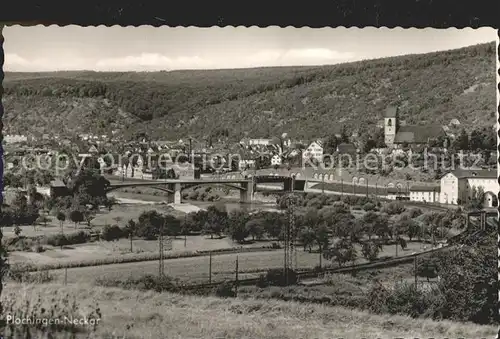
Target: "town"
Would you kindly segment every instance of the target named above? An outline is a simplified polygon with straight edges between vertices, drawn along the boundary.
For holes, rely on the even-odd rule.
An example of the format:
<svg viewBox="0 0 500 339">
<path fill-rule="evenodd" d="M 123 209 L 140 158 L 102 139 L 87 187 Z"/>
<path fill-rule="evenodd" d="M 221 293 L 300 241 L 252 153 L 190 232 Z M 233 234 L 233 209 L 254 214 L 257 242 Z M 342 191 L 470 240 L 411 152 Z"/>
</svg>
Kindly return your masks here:
<svg viewBox="0 0 500 339">
<path fill-rule="evenodd" d="M 42 136 L 41 140 L 20 135 L 5 135 L 7 169 L 18 169 L 22 157 L 32 156 L 32 160 L 44 158 L 54 163 L 59 154 L 72 157 L 80 165 L 79 159 L 94 160 L 103 175 L 123 181 L 127 179 L 156 180 L 182 178 L 199 179 L 202 173 L 205 177 L 243 178 L 255 175 L 273 175 L 288 176 L 308 181 L 315 190 L 374 195 L 394 200 L 406 200 L 440 204 L 465 205 L 480 195 L 483 207 L 498 207 L 495 128 L 475 130 L 469 135 L 461 128 L 458 119 L 452 119 L 448 125 L 442 126 L 408 125 L 398 119 L 398 107 L 387 107 L 384 118 L 373 135 L 360 137 L 357 131 L 350 133 L 345 129 L 342 133 L 311 141 L 291 140 L 285 132 L 280 137 L 252 139 L 248 137 L 232 143 L 228 140 L 200 141 L 191 139 L 172 141 L 158 141 L 142 139 L 134 140 L 122 140 L 108 136 L 82 135 L 76 141 L 56 136 Z M 7 170 L 7 188 L 18 188 L 25 185 L 20 172 L 11 176 Z M 375 168 L 354 162 L 367 154 L 375 156 Z M 62 185 L 61 180 L 53 180 L 52 185 Z M 404 165 L 399 168 L 393 164 L 399 160 Z M 414 176 L 416 167 L 421 172 Z M 45 191 L 50 183 L 45 182 Z M 382 159 L 390 159 L 382 164 Z M 187 166 L 177 166 L 183 162 Z"/>
<path fill-rule="evenodd" d="M 494 49 L 490 43 L 431 53 L 364 60 L 329 66 L 232 70 L 194 70 L 175 72 L 6 72 L 4 103 L 6 112 L 4 140 L 3 202 L 0 217 L 5 264 L 2 306 L 11 321 L 26 314 L 49 323 L 46 312 L 77 320 L 72 324 L 44 326 L 10 323 L 9 333 L 25 333 L 35 326 L 38 334 L 66 333 L 68 326 L 74 331 L 95 332 L 99 338 L 118 333 L 139 338 L 212 337 L 285 338 L 329 338 L 332 332 L 344 337 L 387 332 L 393 337 L 486 336 L 493 333 L 498 320 L 496 275 L 498 211 L 497 132 L 494 119 Z M 465 65 L 474 65 L 474 72 L 456 72 Z M 79 322 L 94 325 L 81 330 Z M 444 72 L 428 71 L 437 65 Z M 422 78 L 435 86 L 427 89 Z M 254 115 L 242 111 L 251 106 Z M 434 88 L 445 88 L 446 96 Z"/>
</svg>

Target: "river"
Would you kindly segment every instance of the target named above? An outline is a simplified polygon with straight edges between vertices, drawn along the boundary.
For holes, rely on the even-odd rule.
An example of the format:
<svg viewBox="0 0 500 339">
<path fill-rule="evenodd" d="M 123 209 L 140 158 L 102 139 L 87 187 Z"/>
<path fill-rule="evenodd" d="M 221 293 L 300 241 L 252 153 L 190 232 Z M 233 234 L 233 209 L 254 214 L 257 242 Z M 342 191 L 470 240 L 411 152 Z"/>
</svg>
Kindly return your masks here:
<svg viewBox="0 0 500 339">
<path fill-rule="evenodd" d="M 183 212 L 188 212 L 196 211 L 200 209 L 207 209 L 208 207 L 217 203 L 222 203 L 225 205 L 228 212 L 235 210 L 242 210 L 251 212 L 260 211 L 278 211 L 275 202 L 265 202 L 257 201 L 249 203 L 241 203 L 234 199 L 223 198 L 220 202 L 194 201 L 186 201 L 179 205 L 171 205 L 175 208 Z M 113 192 L 108 195 L 113 197 L 121 204 L 130 204 L 153 205 L 162 203 L 165 201 L 157 196 L 141 195 L 141 199 L 137 199 L 137 194 L 132 198 L 128 197 L 126 193 L 117 192 Z"/>
</svg>

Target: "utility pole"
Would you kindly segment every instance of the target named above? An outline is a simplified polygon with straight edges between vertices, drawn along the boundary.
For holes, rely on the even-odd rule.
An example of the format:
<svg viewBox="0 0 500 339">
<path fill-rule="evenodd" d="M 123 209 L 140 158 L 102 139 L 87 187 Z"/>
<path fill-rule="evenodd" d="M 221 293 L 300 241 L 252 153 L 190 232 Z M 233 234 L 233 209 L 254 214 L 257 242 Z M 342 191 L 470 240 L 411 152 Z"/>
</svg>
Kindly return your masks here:
<svg viewBox="0 0 500 339">
<path fill-rule="evenodd" d="M 295 261 L 297 264 L 297 255 L 295 245 L 295 224 L 294 207 L 294 203 L 292 195 L 287 195 L 288 211 L 288 222 L 285 227 L 284 242 L 284 273 L 287 286 L 289 282 L 289 271 L 293 266 L 293 258 L 295 255 Z"/>
<path fill-rule="evenodd" d="M 212 281 L 211 277 L 212 271 L 212 253 L 210 250 L 209 255 L 209 283 L 213 282 Z"/>
<path fill-rule="evenodd" d="M 235 291 L 236 297 L 238 292 L 239 279 L 238 277 L 239 267 L 238 254 L 236 257 L 235 278 Z"/>
<path fill-rule="evenodd" d="M 341 195 L 343 198 L 343 178 L 341 178 Z"/>
<path fill-rule="evenodd" d="M 325 182 L 324 177 L 325 179 L 325 174 L 323 174 L 322 177 L 322 194 L 324 194 L 324 186 Z"/>
<path fill-rule="evenodd" d="M 190 162 L 193 163 L 194 159 L 192 159 L 192 139 L 193 138 L 189 137 L 189 156 L 191 160 Z"/>
<path fill-rule="evenodd" d="M 416 291 L 417 289 L 418 284 L 417 267 L 417 258 L 415 255 L 414 260 L 414 274 L 415 286 Z"/>
<path fill-rule="evenodd" d="M 164 220 L 161 226 L 158 239 L 159 239 L 159 277 L 161 278 L 164 274 L 164 260 L 163 256 L 164 252 L 163 243 L 163 232 L 165 227 L 165 223 L 166 221 Z"/>
<path fill-rule="evenodd" d="M 133 250 L 133 245 L 132 232 L 129 233 L 130 245 L 130 251 L 132 254 Z"/>
<path fill-rule="evenodd" d="M 395 221 L 393 224 L 393 237 L 395 241 L 395 255 L 397 258 L 398 254 L 398 237 L 397 224 Z"/>
<path fill-rule="evenodd" d="M 184 246 L 186 249 L 187 241 L 187 226 L 186 228 L 187 222 L 187 214 L 185 214 L 184 221 Z"/>
<path fill-rule="evenodd" d="M 322 266 L 322 251 L 323 253 L 321 246 L 323 245 L 320 245 L 319 248 L 319 267 L 321 270 Z"/>
</svg>

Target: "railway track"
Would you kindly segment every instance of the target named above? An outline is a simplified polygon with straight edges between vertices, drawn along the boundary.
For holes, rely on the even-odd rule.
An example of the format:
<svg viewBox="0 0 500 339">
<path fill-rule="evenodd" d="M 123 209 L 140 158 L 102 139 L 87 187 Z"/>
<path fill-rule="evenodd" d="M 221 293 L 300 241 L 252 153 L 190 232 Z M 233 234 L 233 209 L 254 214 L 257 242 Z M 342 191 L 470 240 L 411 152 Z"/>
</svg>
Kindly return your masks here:
<svg viewBox="0 0 500 339">
<path fill-rule="evenodd" d="M 371 269 L 391 267 L 403 264 L 414 262 L 415 258 L 422 257 L 434 253 L 450 250 L 459 246 L 459 244 L 471 244 L 484 235 L 485 231 L 476 228 L 472 228 L 448 239 L 447 245 L 439 248 L 435 248 L 425 251 L 395 258 L 390 258 L 373 262 L 359 264 L 327 269 L 321 271 L 305 270 L 297 272 L 297 276 L 300 280 L 317 278 L 327 273 L 344 273 L 357 272 Z M 184 289 L 189 290 L 202 290 L 214 288 L 224 283 L 231 283 L 235 285 L 236 281 L 223 281 L 210 283 L 196 284 L 184 286 Z M 238 286 L 244 286 L 255 285 L 260 279 L 258 278 L 238 279 Z"/>
<path fill-rule="evenodd" d="M 327 273 L 359 272 L 365 270 L 390 267 L 413 262 L 416 258 L 438 252 L 451 249 L 456 246 L 454 243 L 453 245 L 445 246 L 440 248 L 436 248 L 422 252 L 412 254 L 397 258 L 390 258 L 374 262 L 359 264 L 327 269 L 320 271 L 306 270 L 297 272 L 297 277 L 302 280 L 305 279 L 310 279 L 317 278 Z M 225 283 L 229 283 L 236 284 L 236 281 L 232 280 L 233 281 L 221 281 L 217 282 L 188 285 L 184 285 L 182 289 L 189 290 L 202 290 L 214 288 Z M 255 285 L 261 278 L 249 278 L 247 279 L 239 279 L 237 283 L 240 286 L 244 286 Z"/>
</svg>

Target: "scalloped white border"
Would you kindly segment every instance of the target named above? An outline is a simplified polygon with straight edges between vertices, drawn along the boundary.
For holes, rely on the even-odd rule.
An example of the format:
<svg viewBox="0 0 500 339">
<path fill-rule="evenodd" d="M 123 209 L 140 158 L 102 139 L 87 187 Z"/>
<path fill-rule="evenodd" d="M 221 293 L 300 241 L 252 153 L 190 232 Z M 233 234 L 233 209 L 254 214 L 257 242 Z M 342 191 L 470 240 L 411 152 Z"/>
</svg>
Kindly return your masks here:
<svg viewBox="0 0 500 339">
<path fill-rule="evenodd" d="M 500 43 L 500 28 L 498 31 L 497 29 L 496 50 L 497 55 L 496 62 L 496 70 L 495 68 L 497 87 L 496 95 L 497 101 L 497 119 L 496 123 L 497 131 L 497 177 L 500 178 L 500 170 L 499 166 L 500 164 L 499 151 L 500 139 L 499 135 L 500 129 L 500 121 L 499 123 L 500 115 L 500 92 L 499 88 L 500 84 L 500 55 L 499 51 Z M 497 278 L 500 282 L 500 223 L 497 227 L 497 243 L 498 241 L 497 249 L 498 269 Z M 500 289 L 498 292 L 499 307 L 500 305 Z M 496 337 L 498 339 L 500 336 L 500 327 Z M 500 308 L 498 311 L 500 316 Z M 499 194 L 500 197 L 500 191 Z"/>
</svg>

